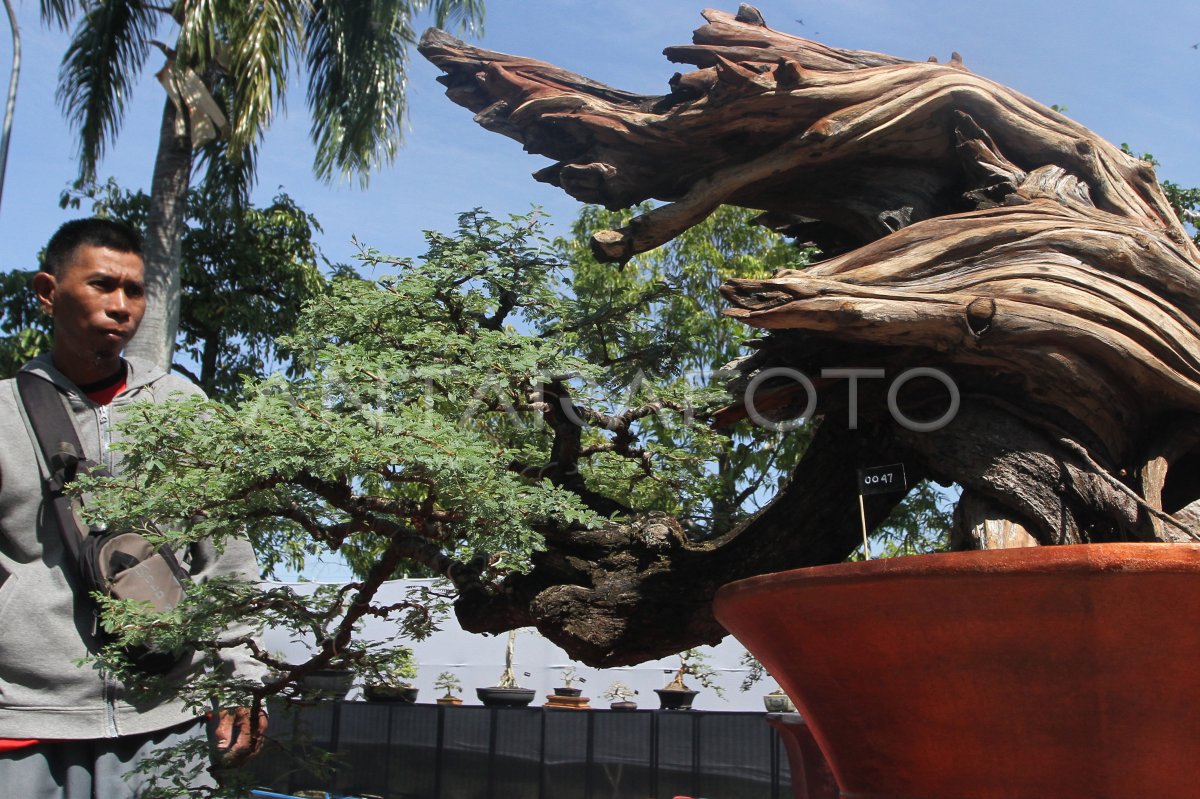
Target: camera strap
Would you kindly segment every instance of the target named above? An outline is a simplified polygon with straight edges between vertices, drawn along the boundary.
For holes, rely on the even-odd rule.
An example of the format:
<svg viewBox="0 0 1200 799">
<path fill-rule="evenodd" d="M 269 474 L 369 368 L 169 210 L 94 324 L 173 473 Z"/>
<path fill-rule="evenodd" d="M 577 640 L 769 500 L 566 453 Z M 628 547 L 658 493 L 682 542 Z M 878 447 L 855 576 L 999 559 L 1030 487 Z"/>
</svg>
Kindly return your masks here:
<svg viewBox="0 0 1200 799">
<path fill-rule="evenodd" d="M 66 566 L 82 579 L 84 591 L 97 591 L 118 598 L 146 602 L 159 612 L 171 609 L 183 598 L 183 584 L 190 578 L 169 546 L 155 547 L 139 533 L 90 529 L 82 517 L 82 502 L 78 495 L 67 493 L 66 488 L 80 472 L 104 477 L 108 469 L 84 458 L 78 434 L 55 385 L 28 372 L 20 372 L 17 378 L 20 395 L 49 471 L 45 484 L 46 492 L 54 510 L 66 552 Z"/>
<path fill-rule="evenodd" d="M 81 543 L 90 533 L 81 516 L 81 500 L 65 492 L 66 487 L 80 471 L 95 472 L 99 465 L 84 458 L 82 446 L 73 423 L 54 384 L 27 371 L 21 371 L 16 378 L 20 397 L 42 453 L 49 473 L 45 480 L 46 491 L 56 517 L 67 557 L 77 567 L 79 560 Z"/>
</svg>

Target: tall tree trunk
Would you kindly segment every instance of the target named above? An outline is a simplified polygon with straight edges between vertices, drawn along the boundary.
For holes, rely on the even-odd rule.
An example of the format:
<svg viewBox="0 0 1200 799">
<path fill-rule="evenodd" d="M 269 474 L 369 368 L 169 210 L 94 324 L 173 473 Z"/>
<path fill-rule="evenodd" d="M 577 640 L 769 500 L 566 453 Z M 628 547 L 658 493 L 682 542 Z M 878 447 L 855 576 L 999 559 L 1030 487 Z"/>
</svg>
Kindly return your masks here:
<svg viewBox="0 0 1200 799">
<path fill-rule="evenodd" d="M 144 255 L 146 271 L 147 311 L 138 333 L 130 342 L 126 353 L 152 362 L 164 369 L 170 369 L 179 322 L 181 282 L 181 245 L 185 222 L 187 192 L 189 187 L 192 167 L 192 149 L 189 134 L 176 135 L 177 110 L 169 98 L 165 103 L 152 185 Z"/>
<path fill-rule="evenodd" d="M 202 388 L 211 395 L 215 394 L 214 384 L 217 371 L 217 365 L 220 349 L 220 337 L 217 332 L 213 332 L 204 338 L 199 375 Z"/>
</svg>

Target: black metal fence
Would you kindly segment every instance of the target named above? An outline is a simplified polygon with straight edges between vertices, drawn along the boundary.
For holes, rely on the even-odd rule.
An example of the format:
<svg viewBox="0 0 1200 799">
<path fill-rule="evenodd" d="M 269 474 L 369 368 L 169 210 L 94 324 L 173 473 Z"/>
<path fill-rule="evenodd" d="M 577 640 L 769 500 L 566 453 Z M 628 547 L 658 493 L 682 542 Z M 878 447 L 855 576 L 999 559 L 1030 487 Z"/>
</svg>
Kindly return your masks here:
<svg viewBox="0 0 1200 799">
<path fill-rule="evenodd" d="M 395 799 L 670 799 L 678 795 L 708 799 L 786 799 L 791 795 L 786 757 L 777 735 L 759 712 L 563 710 L 547 708 L 497 708 L 352 702 L 325 702 L 307 706 L 287 705 L 272 710 L 268 748 L 256 762 L 257 775 L 265 787 L 286 793 L 317 789 L 337 794 Z M 332 752 L 331 770 L 323 773 L 316 764 Z"/>
</svg>

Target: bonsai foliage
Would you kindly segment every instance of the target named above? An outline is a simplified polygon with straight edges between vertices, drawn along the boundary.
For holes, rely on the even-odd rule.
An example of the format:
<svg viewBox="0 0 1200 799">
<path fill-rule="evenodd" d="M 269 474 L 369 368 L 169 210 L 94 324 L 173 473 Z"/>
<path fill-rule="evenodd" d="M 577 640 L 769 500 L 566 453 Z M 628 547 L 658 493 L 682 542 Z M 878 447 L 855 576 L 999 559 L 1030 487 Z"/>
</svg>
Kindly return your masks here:
<svg viewBox="0 0 1200 799">
<path fill-rule="evenodd" d="M 698 390 L 721 387 L 724 367 L 744 356 L 749 329 L 721 313 L 726 304 L 719 288 L 728 279 L 754 276 L 784 268 L 803 268 L 813 250 L 796 248 L 767 229 L 752 223 L 749 211 L 726 206 L 663 247 L 633 257 L 618 270 L 597 260 L 589 247 L 590 238 L 599 231 L 628 224 L 633 215 L 650 211 L 649 203 L 622 211 L 607 211 L 597 206 L 585 206 L 572 227 L 572 238 L 559 241 L 558 248 L 571 265 L 572 286 L 582 314 L 579 324 L 579 353 L 590 361 L 604 366 L 618 386 L 633 386 L 642 381 L 679 381 Z M 706 538 L 721 536 L 758 509 L 771 496 L 802 453 L 809 437 L 806 427 L 787 434 L 742 420 L 719 429 L 725 440 L 712 459 L 712 475 L 700 504 L 684 506 L 674 492 L 663 492 L 635 505 L 641 511 L 656 509 L 670 513 L 687 525 L 690 534 Z M 671 441 L 672 430 L 661 424 L 652 431 L 655 440 Z"/>
<path fill-rule="evenodd" d="M 811 246 L 799 247 L 756 221 L 754 212 L 732 206 L 720 206 L 706 219 L 655 250 L 633 256 L 618 269 L 597 259 L 588 243 L 600 231 L 627 226 L 635 215 L 648 213 L 654 205 L 643 203 L 630 209 L 612 211 L 585 205 L 572 227 L 572 237 L 555 243 L 571 268 L 571 286 L 580 305 L 579 352 L 591 362 L 604 365 L 618 385 L 629 386 L 644 381 L 682 380 L 723 400 L 726 396 L 711 389 L 720 388 L 754 345 L 752 330 L 724 313 L 728 305 L 720 289 L 728 280 L 754 277 L 784 269 L 802 269 L 822 252 Z M 636 506 L 640 511 L 663 510 L 682 520 L 691 535 L 710 539 L 724 535 L 762 508 L 783 485 L 811 439 L 813 424 L 795 425 L 788 431 L 719 414 L 714 422 L 723 439 L 711 462 L 713 477 L 699 506 L 681 506 L 675 494 L 649 498 Z M 884 556 L 921 553 L 948 548 L 952 503 L 945 492 L 924 481 L 915 487 L 872 534 Z M 670 427 L 660 426 L 651 430 L 655 439 L 670 439 Z"/>
<path fill-rule="evenodd" d="M 396 646 L 374 656 L 364 657 L 360 670 L 367 685 L 398 687 L 410 685 L 410 681 L 417 677 L 417 669 L 412 650 L 404 646 Z"/>
<path fill-rule="evenodd" d="M 639 692 L 619 681 L 615 681 L 605 689 L 602 694 L 603 697 L 613 702 L 623 702 L 632 701 L 632 697 L 636 696 Z"/>
<path fill-rule="evenodd" d="M 284 627 L 312 645 L 314 656 L 304 663 L 284 663 L 262 651 L 256 657 L 280 675 L 269 684 L 222 685 L 215 674 L 198 678 L 189 695 L 199 708 L 212 695 L 251 705 L 274 693 L 291 693 L 295 680 L 314 669 L 343 666 L 376 672 L 407 657 L 405 651 L 359 643 L 353 633 L 366 615 L 397 617 L 400 639 L 428 635 L 450 591 L 427 591 L 385 608 L 372 601 L 382 581 L 420 569 L 447 576 L 464 597 L 529 566 L 551 539 L 581 537 L 622 506 L 601 493 L 628 497 L 642 480 L 664 484 L 685 497 L 703 493 L 706 469 L 702 457 L 673 446 L 638 442 L 638 424 L 649 416 L 676 415 L 683 439 L 702 444 L 717 437 L 687 417 L 687 386 L 642 386 L 609 400 L 604 372 L 577 356 L 576 302 L 559 290 L 564 264 L 549 251 L 532 216 L 500 222 L 474 211 L 462 216 L 456 236 L 428 233 L 429 251 L 420 262 L 385 258 L 367 249 L 361 253 L 366 268 L 392 273 L 373 281 L 344 276 L 308 304 L 292 335 L 280 342 L 290 356 L 313 366 L 302 376 L 247 379 L 237 406 L 201 400 L 138 408 L 127 425 L 123 475 L 84 483 L 90 517 L 114 527 L 133 527 L 176 547 L 201 537 L 250 536 L 265 569 L 299 564 L 307 553 L 325 549 L 342 553 L 362 579 L 342 587 L 323 587 L 310 596 L 225 582 L 191 586 L 186 601 L 166 618 L 154 618 L 135 605 L 110 603 L 108 622 L 126 644 L 152 638 L 169 647 L 196 644 L 206 650 L 253 645 L 245 636 L 255 625 Z"/>
<path fill-rule="evenodd" d="M 707 662 L 707 655 L 696 649 L 688 649 L 678 654 L 679 664 L 671 681 L 665 686 L 665 690 L 675 690 L 686 691 L 691 689 L 684 681 L 685 676 L 692 676 L 703 686 L 711 689 L 720 697 L 724 698 L 724 691 L 716 679 L 717 675 L 715 671 Z"/>
<path fill-rule="evenodd" d="M 739 687 L 739 691 L 746 692 L 752 689 L 754 685 L 766 677 L 767 673 L 765 668 L 759 660 L 750 652 L 746 650 L 739 660 L 739 664 L 747 669 L 747 673 Z"/>
<path fill-rule="evenodd" d="M 434 683 L 435 690 L 444 691 L 444 698 L 454 698 L 457 692 L 462 690 L 462 683 L 455 673 L 449 671 L 440 673 Z"/>
<path fill-rule="evenodd" d="M 738 688 L 742 692 L 748 692 L 759 682 L 770 675 L 761 662 L 751 652 L 745 651 L 739 660 L 739 664 L 746 668 L 746 675 Z M 777 684 L 774 689 L 770 691 L 770 695 L 786 695 Z"/>
</svg>

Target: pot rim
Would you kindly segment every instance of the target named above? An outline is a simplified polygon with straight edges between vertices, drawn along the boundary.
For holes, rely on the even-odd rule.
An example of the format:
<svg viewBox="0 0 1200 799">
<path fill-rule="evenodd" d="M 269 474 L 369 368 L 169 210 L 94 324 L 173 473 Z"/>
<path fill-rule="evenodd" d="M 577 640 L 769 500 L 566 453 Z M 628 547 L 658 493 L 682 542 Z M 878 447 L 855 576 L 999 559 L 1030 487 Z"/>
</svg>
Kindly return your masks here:
<svg viewBox="0 0 1200 799">
<path fill-rule="evenodd" d="M 716 594 L 717 603 L 732 595 L 774 590 L 778 585 L 799 582 L 828 583 L 847 583 L 870 579 L 900 579 L 930 576 L 1077 573 L 1098 572 L 1200 573 L 1200 543 L 1116 542 L 1109 543 L 1045 546 L 1011 549 L 934 553 L 875 560 L 815 566 L 759 575 L 727 583 Z"/>
</svg>

